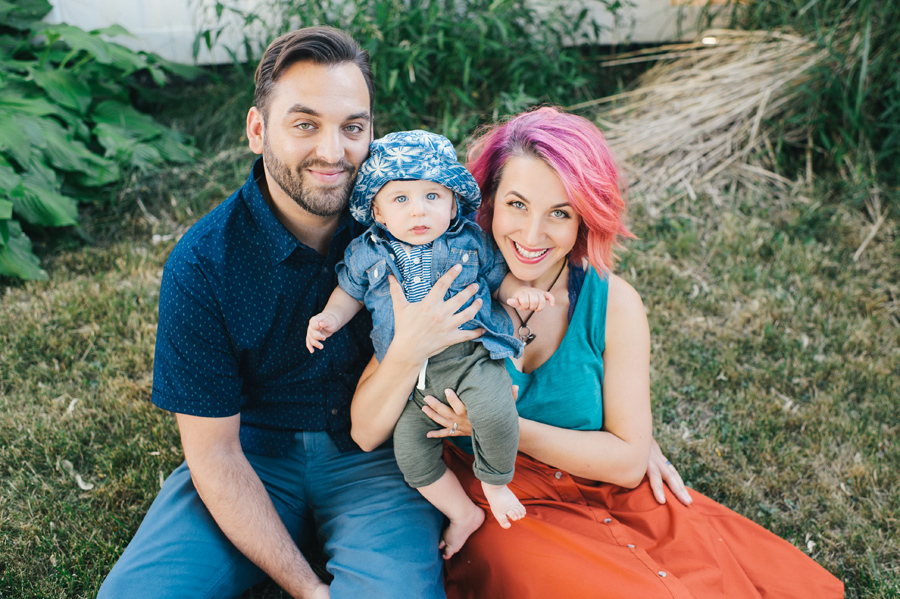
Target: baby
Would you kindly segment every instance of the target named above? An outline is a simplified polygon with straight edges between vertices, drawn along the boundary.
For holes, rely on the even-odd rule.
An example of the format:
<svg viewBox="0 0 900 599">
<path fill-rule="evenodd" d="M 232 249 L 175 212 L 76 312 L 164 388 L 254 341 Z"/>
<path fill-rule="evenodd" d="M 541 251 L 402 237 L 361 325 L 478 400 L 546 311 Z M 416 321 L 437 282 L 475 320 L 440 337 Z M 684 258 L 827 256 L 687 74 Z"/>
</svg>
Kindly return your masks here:
<svg viewBox="0 0 900 599">
<path fill-rule="evenodd" d="M 481 482 L 495 519 L 504 528 L 525 516 L 526 510 L 507 485 L 512 479 L 518 443 L 518 416 L 503 358 L 522 355 L 523 343 L 513 336 L 513 324 L 504 309 L 491 301 L 490 293 L 500 285 L 506 273 L 505 263 L 478 226 L 460 214 L 474 212 L 482 197 L 473 176 L 459 163 L 451 143 L 445 137 L 424 131 L 395 132 L 371 143 L 369 159 L 362 165 L 350 201 L 353 218 L 371 228 L 352 242 L 337 267 L 339 283 L 322 312 L 310 319 L 306 341 L 308 350 L 322 349 L 322 341 L 341 328 L 365 305 L 372 313 L 373 325 L 372 338 L 377 359 L 381 362 L 394 335 L 394 317 L 388 279 L 390 273 L 401 283 L 408 302 L 421 301 L 441 275 L 456 264 L 463 268 L 448 293 L 448 297 L 477 281 L 482 305 L 476 317 L 461 328 L 486 330 L 481 338 L 455 345 L 430 358 L 421 372 L 418 383 L 394 430 L 395 456 L 407 482 L 450 519 L 440 544 L 445 559 L 451 556 L 482 523 L 485 515 L 467 496 L 455 476 L 442 462 L 442 440 L 425 436 L 436 424 L 422 412 L 426 394 L 444 399 L 444 389 L 454 389 L 465 405 L 472 427 L 475 475 Z M 538 310 L 554 302 L 551 294 L 524 286 L 511 295 L 517 307 Z"/>
</svg>

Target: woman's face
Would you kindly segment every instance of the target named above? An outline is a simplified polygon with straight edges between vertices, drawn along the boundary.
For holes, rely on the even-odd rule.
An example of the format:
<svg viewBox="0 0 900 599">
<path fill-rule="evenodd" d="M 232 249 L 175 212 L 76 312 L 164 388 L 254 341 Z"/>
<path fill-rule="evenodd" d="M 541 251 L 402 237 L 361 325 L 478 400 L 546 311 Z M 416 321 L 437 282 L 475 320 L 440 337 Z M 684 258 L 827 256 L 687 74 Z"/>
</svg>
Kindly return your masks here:
<svg viewBox="0 0 900 599">
<path fill-rule="evenodd" d="M 512 274 L 522 282 L 531 282 L 538 287 L 544 287 L 560 272 L 561 264 L 575 244 L 580 222 L 580 218 L 568 201 L 563 183 L 555 171 L 541 159 L 521 156 L 514 156 L 508 160 L 503 170 L 495 195 L 492 228 L 494 238 L 503 255 Z"/>
</svg>

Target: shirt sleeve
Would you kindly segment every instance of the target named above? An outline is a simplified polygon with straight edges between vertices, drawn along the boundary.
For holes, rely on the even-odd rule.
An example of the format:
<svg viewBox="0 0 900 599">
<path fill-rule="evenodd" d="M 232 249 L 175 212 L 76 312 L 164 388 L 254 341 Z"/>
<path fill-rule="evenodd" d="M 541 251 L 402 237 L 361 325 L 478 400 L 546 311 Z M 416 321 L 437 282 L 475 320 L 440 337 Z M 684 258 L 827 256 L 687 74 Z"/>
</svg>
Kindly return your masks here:
<svg viewBox="0 0 900 599">
<path fill-rule="evenodd" d="M 363 302 L 365 294 L 369 286 L 369 282 L 366 270 L 368 261 L 364 258 L 368 253 L 362 236 L 354 239 L 345 251 L 344 258 L 336 266 L 339 286 L 349 295 L 358 301 Z"/>
<path fill-rule="evenodd" d="M 482 232 L 481 235 L 483 250 L 479 252 L 486 258 L 482 261 L 482 273 L 487 283 L 491 293 L 495 292 L 500 286 L 508 271 L 506 264 L 501 252 L 493 243 L 486 233 Z"/>
<path fill-rule="evenodd" d="M 242 379 L 239 373 L 239 359 L 233 345 L 218 301 L 200 264 L 177 257 L 182 255 L 172 256 L 164 271 L 160 293 L 159 322 L 157 330 L 152 400 L 160 408 L 179 413 L 208 417 L 224 417 L 236 414 L 240 412 Z"/>
</svg>

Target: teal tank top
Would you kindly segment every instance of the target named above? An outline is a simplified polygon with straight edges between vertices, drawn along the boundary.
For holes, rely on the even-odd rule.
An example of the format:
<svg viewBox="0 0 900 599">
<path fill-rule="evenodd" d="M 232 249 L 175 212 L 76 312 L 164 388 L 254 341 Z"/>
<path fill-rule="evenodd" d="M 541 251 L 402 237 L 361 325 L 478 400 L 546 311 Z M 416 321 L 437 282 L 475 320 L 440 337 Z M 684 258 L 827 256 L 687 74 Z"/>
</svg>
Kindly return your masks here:
<svg viewBox="0 0 900 599">
<path fill-rule="evenodd" d="M 605 328 L 608 292 L 608 278 L 598 274 L 589 266 L 567 330 L 558 349 L 544 364 L 528 374 L 518 371 L 510 359 L 506 358 L 506 367 L 514 384 L 520 386 L 516 405 L 519 415 L 523 418 L 562 428 L 577 430 L 601 430 L 603 423 L 602 395 L 603 367 L 602 354 L 605 347 Z"/>
</svg>

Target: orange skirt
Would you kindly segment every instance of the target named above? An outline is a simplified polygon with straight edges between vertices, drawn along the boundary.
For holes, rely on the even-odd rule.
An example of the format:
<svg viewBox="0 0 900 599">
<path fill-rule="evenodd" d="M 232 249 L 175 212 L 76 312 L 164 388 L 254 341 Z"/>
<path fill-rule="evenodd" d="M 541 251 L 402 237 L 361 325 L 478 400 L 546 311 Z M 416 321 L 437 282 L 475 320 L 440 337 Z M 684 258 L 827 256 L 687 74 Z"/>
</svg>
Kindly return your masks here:
<svg viewBox="0 0 900 599">
<path fill-rule="evenodd" d="M 692 489 L 693 504 L 688 508 L 672 497 L 662 506 L 655 501 L 646 478 L 635 490 L 572 476 L 519 453 L 511 488 L 526 507 L 529 514 L 504 531 L 492 517 L 478 480 L 472 475 L 472 457 L 447 442 L 444 455 L 447 465 L 455 472 L 472 499 L 487 512 L 484 525 L 470 537 L 460 552 L 445 563 L 445 583 L 448 599 L 661 598 L 696 599 L 725 598 L 803 598 L 830 599 L 843 597 L 843 583 L 785 540 Z"/>
</svg>

